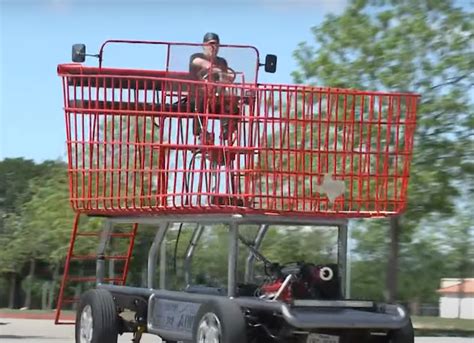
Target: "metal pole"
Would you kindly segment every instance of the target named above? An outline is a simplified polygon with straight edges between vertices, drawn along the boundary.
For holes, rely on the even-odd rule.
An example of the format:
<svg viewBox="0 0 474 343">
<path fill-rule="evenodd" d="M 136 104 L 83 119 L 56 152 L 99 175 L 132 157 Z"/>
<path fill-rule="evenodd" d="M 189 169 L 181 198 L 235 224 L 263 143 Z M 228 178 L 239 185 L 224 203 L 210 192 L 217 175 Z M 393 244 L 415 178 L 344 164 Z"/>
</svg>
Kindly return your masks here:
<svg viewBox="0 0 474 343">
<path fill-rule="evenodd" d="M 237 269 L 238 247 L 238 224 L 232 221 L 229 225 L 229 245 L 228 268 L 228 297 L 236 297 L 236 289 Z"/>
<path fill-rule="evenodd" d="M 156 267 L 158 252 L 160 248 L 162 242 L 164 238 L 170 222 L 160 222 L 155 238 L 150 248 L 148 257 L 147 284 L 147 288 L 154 288 L 154 283 Z"/>
<path fill-rule="evenodd" d="M 96 271 L 96 280 L 97 284 L 103 283 L 105 275 L 105 251 L 110 239 L 110 235 L 113 230 L 113 223 L 107 219 L 104 224 L 104 227 L 101 233 L 99 245 L 97 250 Z"/>
<path fill-rule="evenodd" d="M 347 268 L 347 221 L 346 223 L 338 225 L 338 263 L 342 292 L 343 298 L 347 299 L 349 295 Z"/>
<path fill-rule="evenodd" d="M 347 241 L 346 248 L 346 291 L 345 295 L 346 299 L 350 299 L 351 297 L 351 249 L 350 247 L 351 237 L 349 225 L 347 225 L 346 228 L 346 243 Z"/>
<path fill-rule="evenodd" d="M 186 286 L 190 284 L 191 280 L 191 264 L 194 251 L 201 236 L 204 230 L 205 226 L 203 225 L 198 224 L 196 228 L 194 229 L 192 237 L 186 251 L 184 263 L 184 274 L 185 282 Z"/>
<path fill-rule="evenodd" d="M 253 251 L 249 251 L 249 256 L 248 254 L 245 273 L 245 283 L 248 283 L 253 282 L 254 274 L 254 267 L 255 255 L 251 252 Z M 261 224 L 260 227 L 253 244 L 254 247 L 257 251 L 259 249 L 262 241 L 270 225 L 266 224 Z"/>
<path fill-rule="evenodd" d="M 167 244 L 166 239 L 163 239 L 161 244 L 160 251 L 160 267 L 159 288 L 161 289 L 166 289 L 166 246 Z"/>
</svg>

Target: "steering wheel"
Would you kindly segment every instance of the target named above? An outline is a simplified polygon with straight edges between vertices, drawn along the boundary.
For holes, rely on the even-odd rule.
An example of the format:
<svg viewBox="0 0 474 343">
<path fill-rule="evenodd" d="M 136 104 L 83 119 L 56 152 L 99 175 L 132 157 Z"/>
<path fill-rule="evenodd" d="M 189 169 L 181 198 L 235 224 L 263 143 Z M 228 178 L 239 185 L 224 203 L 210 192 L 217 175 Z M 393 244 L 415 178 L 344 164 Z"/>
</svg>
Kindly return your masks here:
<svg viewBox="0 0 474 343">
<path fill-rule="evenodd" d="M 236 77 L 236 73 L 232 68 L 228 67 L 226 72 L 224 72 L 221 68 L 217 67 L 213 67 L 211 71 L 211 68 L 207 69 L 203 69 L 198 75 L 203 80 L 209 80 L 209 75 L 210 75 L 214 76 L 210 79 L 217 75 L 217 80 L 213 80 L 211 81 L 224 82 L 232 83 L 235 81 Z"/>
</svg>

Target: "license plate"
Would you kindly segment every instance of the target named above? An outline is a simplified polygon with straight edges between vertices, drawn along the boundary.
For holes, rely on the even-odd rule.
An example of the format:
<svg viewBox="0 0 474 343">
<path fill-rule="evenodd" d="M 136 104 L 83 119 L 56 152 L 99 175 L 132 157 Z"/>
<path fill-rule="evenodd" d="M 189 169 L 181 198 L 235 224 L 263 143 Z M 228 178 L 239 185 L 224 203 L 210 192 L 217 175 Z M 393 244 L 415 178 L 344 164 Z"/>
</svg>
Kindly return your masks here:
<svg viewBox="0 0 474 343">
<path fill-rule="evenodd" d="M 339 338 L 340 337 L 336 336 L 321 334 L 310 334 L 307 339 L 306 343 L 339 343 Z"/>
</svg>

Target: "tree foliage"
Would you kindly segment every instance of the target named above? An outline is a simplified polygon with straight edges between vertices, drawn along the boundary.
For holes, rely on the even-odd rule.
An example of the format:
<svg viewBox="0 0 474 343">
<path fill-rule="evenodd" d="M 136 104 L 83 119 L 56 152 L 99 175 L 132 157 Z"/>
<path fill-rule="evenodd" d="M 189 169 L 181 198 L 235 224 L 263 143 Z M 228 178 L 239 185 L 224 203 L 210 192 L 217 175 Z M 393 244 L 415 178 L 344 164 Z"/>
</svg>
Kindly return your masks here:
<svg viewBox="0 0 474 343">
<path fill-rule="evenodd" d="M 408 209 L 400 221 L 402 229 L 400 238 L 402 275 L 400 280 L 402 297 L 406 295 L 407 276 L 412 277 L 419 274 L 420 270 L 431 270 L 430 281 L 425 282 L 428 291 L 421 287 L 407 291 L 411 296 L 422 292 L 422 297 L 433 299 L 435 285 L 442 276 L 438 271 L 446 273 L 446 269 L 437 268 L 448 255 L 443 252 L 448 244 L 436 241 L 440 246 L 436 245 L 429 235 L 418 241 L 408 233 L 416 231 L 425 232 L 425 228 L 443 219 L 457 216 L 460 211 L 458 203 L 473 196 L 474 188 L 472 149 L 473 145 L 474 113 L 473 101 L 474 67 L 473 51 L 474 13 L 456 7 L 454 1 L 436 0 L 402 1 L 383 1 L 353 0 L 342 15 L 331 15 L 319 26 L 312 29 L 315 39 L 314 44 L 301 43 L 294 54 L 300 68 L 293 73 L 295 81 L 330 86 L 375 90 L 412 92 L 421 94 L 418 110 L 417 128 L 410 183 Z M 388 226 L 386 221 L 361 224 L 354 234 L 357 243 L 355 252 L 361 259 L 355 263 L 355 289 L 364 295 L 375 294 L 382 296 L 384 288 L 379 273 L 385 271 L 380 261 L 387 260 L 387 234 L 380 229 Z"/>
</svg>

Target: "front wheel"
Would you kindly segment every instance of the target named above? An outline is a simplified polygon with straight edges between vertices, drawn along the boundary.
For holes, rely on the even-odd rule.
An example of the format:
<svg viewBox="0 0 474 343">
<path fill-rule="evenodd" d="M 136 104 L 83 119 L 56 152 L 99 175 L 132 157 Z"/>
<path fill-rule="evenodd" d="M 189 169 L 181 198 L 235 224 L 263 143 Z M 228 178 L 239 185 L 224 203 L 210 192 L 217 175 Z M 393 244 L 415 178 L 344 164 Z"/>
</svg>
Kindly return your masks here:
<svg viewBox="0 0 474 343">
<path fill-rule="evenodd" d="M 225 299 L 217 299 L 204 304 L 200 308 L 195 318 L 193 329 L 193 343 L 247 343 L 246 330 L 246 323 L 242 312 L 239 306 L 230 300 Z"/>
<path fill-rule="evenodd" d="M 117 343 L 118 335 L 118 316 L 115 304 L 111 293 L 105 290 L 99 289 L 94 289 L 88 291 L 81 296 L 80 304 L 77 311 L 75 329 L 75 333 L 76 343 Z"/>
</svg>

